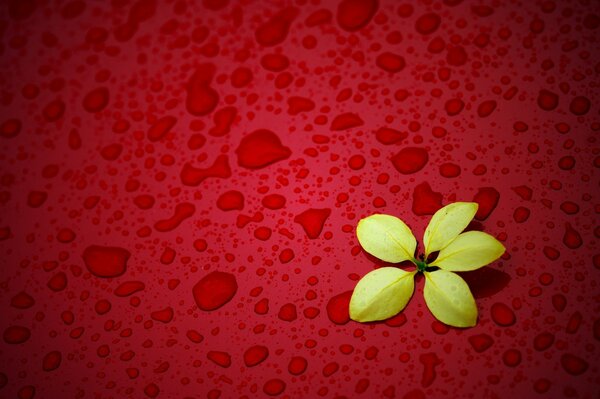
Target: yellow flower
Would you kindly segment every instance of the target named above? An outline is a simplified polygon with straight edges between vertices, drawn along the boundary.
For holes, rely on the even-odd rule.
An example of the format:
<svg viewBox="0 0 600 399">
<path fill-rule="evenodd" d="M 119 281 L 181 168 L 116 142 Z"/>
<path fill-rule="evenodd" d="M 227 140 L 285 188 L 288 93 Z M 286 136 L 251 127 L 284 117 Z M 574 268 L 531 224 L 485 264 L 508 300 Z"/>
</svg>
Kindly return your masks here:
<svg viewBox="0 0 600 399">
<path fill-rule="evenodd" d="M 431 313 L 441 322 L 456 327 L 473 327 L 477 320 L 477 309 L 475 301 L 465 281 L 454 273 L 475 270 L 497 260 L 506 250 L 501 243 L 489 234 L 477 231 L 462 232 L 472 220 L 478 209 L 478 204 L 469 202 L 456 202 L 443 207 L 434 214 L 424 234 L 423 241 L 425 253 L 421 260 L 414 258 L 417 242 L 410 229 L 402 220 L 391 215 L 375 214 L 360 220 L 357 227 L 357 237 L 365 251 L 386 262 L 395 263 L 409 260 L 417 266 L 416 270 L 410 272 L 394 267 L 383 267 L 366 274 L 358 283 L 351 298 L 349 310 L 351 318 L 356 321 L 365 322 L 387 319 L 402 311 L 412 296 L 414 289 L 414 277 L 417 272 L 422 272 L 425 276 L 424 299 Z M 427 263 L 429 256 L 436 251 L 440 251 L 434 261 Z"/>
</svg>

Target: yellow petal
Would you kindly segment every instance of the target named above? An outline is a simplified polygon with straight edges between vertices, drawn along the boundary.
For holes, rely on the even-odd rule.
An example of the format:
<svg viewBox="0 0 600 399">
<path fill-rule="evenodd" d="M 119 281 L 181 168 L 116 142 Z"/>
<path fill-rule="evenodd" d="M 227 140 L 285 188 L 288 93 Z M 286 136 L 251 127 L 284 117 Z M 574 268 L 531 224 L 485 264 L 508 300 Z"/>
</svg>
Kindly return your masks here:
<svg viewBox="0 0 600 399">
<path fill-rule="evenodd" d="M 461 234 L 447 246 L 439 252 L 437 259 L 430 264 L 430 266 L 436 266 L 448 271 L 469 271 L 477 269 L 494 261 L 500 257 L 505 251 L 505 247 L 497 240 L 492 236 L 486 233 L 478 231 L 470 231 Z"/>
<path fill-rule="evenodd" d="M 370 254 L 386 262 L 397 263 L 407 260 L 413 260 L 416 244 L 416 240 L 408 226 L 400 219 L 390 215 L 380 214 L 374 214 L 359 221 L 357 228 L 357 237 L 362 247 Z"/>
<path fill-rule="evenodd" d="M 473 202 L 456 202 L 448 205 L 438 210 L 433 216 L 425 231 L 423 240 L 425 248 L 425 255 L 428 256 L 429 254 L 442 249 L 452 242 L 467 226 L 471 221 L 476 213 L 478 208 L 478 204 Z"/>
<path fill-rule="evenodd" d="M 426 279 L 424 290 L 424 298 L 427 305 L 433 315 L 440 321 L 448 325 L 456 327 L 471 327 L 475 325 L 477 320 L 477 309 L 475 301 L 465 281 L 460 277 L 457 274 L 443 270 L 438 270 L 433 272 L 424 272 Z"/>
<path fill-rule="evenodd" d="M 387 319 L 399 313 L 406 305 L 412 296 L 414 289 L 414 276 L 417 271 L 409 272 L 393 267 L 383 267 L 370 272 L 361 279 L 356 286 L 350 301 L 349 310 L 350 316 L 354 321 L 365 322 Z"/>
</svg>

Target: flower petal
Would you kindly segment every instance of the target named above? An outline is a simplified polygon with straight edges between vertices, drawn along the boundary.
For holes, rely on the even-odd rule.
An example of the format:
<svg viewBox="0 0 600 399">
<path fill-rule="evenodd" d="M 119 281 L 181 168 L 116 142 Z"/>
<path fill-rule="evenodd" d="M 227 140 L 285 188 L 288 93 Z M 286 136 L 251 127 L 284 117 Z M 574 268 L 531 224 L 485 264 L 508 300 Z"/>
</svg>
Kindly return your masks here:
<svg viewBox="0 0 600 399">
<path fill-rule="evenodd" d="M 452 242 L 467 226 L 471 221 L 476 213 L 478 208 L 478 204 L 474 202 L 456 202 L 448 205 L 438 210 L 433 216 L 425 231 L 423 240 L 425 248 L 425 253 L 426 257 L 431 253 L 442 249 Z"/>
<path fill-rule="evenodd" d="M 437 266 L 447 271 L 458 271 L 458 272 L 475 270 L 492 262 L 499 258 L 505 251 L 505 247 L 497 240 L 492 236 L 486 233 L 478 231 L 470 231 L 461 234 L 447 246 L 439 252 L 438 257 L 429 266 Z"/>
<path fill-rule="evenodd" d="M 476 304 L 467 284 L 461 277 L 454 273 L 443 270 L 438 270 L 433 272 L 424 272 L 426 279 L 424 290 L 424 298 L 427 305 L 433 315 L 440 321 L 448 325 L 456 327 L 471 327 L 475 325 L 477 320 L 477 309 Z"/>
<path fill-rule="evenodd" d="M 374 214 L 359 221 L 357 228 L 357 237 L 362 247 L 370 254 L 386 262 L 397 263 L 407 260 L 413 260 L 416 244 L 416 240 L 408 226 L 400 219 L 390 215 L 380 214 Z"/>
<path fill-rule="evenodd" d="M 370 272 L 361 279 L 356 286 L 350 301 L 349 310 L 350 316 L 354 321 L 365 322 L 387 319 L 397 314 L 406 306 L 412 295 L 414 290 L 414 276 L 417 271 L 409 272 L 393 267 L 383 267 Z"/>
</svg>

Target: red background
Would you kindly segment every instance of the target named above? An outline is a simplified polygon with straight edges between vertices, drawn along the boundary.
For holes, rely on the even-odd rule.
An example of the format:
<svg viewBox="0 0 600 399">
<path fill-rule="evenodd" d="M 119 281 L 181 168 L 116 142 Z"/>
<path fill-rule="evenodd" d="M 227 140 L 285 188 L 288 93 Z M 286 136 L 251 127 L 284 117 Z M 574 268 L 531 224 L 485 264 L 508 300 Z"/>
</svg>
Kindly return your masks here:
<svg viewBox="0 0 600 399">
<path fill-rule="evenodd" d="M 1 398 L 260 397 L 269 393 L 289 397 L 428 397 L 597 397 L 599 389 L 598 220 L 598 140 L 599 12 L 595 1 L 418 1 L 231 1 L 139 0 L 85 1 L 16 0 L 3 2 L 0 11 L 0 210 Z M 341 323 L 326 307 L 332 297 L 350 290 L 378 262 L 361 251 L 353 231 L 360 218 L 377 212 L 396 215 L 410 225 L 419 241 L 433 210 L 451 201 L 476 199 L 492 212 L 475 225 L 503 241 L 508 253 L 481 271 L 464 274 L 478 302 L 478 326 L 463 330 L 445 327 L 433 319 L 423 302 L 421 279 L 409 305 L 393 323 Z M 212 270 L 234 275 L 238 288 L 231 301 L 214 311 L 199 310 L 191 290 Z M 91 245 L 122 248 L 131 253 L 123 274 L 112 279 L 91 274 L 81 255 Z M 312 239 L 294 218 L 308 209 L 328 209 L 331 213 Z M 220 171 L 193 186 L 181 176 L 186 163 L 203 170 L 217 161 Z M 242 138 L 261 128 L 274 133 L 248 150 L 238 149 Z M 243 355 L 253 345 L 267 346 L 268 355 L 259 365 L 248 366 Z M 125 298 L 114 290 L 128 280 L 142 282 L 145 288 Z M 174 215 L 181 204 L 193 209 L 180 224 L 158 223 Z M 421 148 L 428 157 L 419 171 L 413 158 L 406 158 L 406 148 Z M 271 193 L 286 197 L 282 209 L 268 209 L 262 199 Z M 289 367 L 293 357 L 302 357 L 308 366 L 296 376 Z M 230 190 L 237 191 L 230 211 L 217 199 Z M 227 352 L 231 365 L 209 359 L 210 351 Z M 223 129 L 222 116 L 235 110 L 230 129 Z M 353 124 L 340 126 L 339 116 L 354 113 Z M 395 129 L 389 142 L 382 138 L 381 128 Z M 167 130 L 151 129 L 161 119 Z M 296 308 L 296 318 L 279 313 Z M 256 162 L 249 167 L 240 154 Z M 202 337 L 191 341 L 190 329 Z"/>
</svg>

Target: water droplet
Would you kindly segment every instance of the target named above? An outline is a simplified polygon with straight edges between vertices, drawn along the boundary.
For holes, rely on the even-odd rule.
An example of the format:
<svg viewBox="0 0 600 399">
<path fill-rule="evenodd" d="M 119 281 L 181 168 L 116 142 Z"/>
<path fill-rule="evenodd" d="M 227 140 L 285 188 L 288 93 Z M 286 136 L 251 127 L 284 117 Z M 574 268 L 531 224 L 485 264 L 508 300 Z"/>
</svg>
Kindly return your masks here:
<svg viewBox="0 0 600 399">
<path fill-rule="evenodd" d="M 426 149 L 417 147 L 405 147 L 393 156 L 391 160 L 397 171 L 403 174 L 412 174 L 417 172 L 424 168 L 430 158 Z"/>
<path fill-rule="evenodd" d="M 396 73 L 401 71 L 405 68 L 406 64 L 405 59 L 401 55 L 389 52 L 383 52 L 376 57 L 376 65 L 380 68 L 389 73 Z"/>
<path fill-rule="evenodd" d="M 199 64 L 194 73 L 190 78 L 187 85 L 187 90 L 186 107 L 189 113 L 195 116 L 202 116 L 211 113 L 217 106 L 219 99 L 219 94 L 211 87 L 211 83 L 216 70 L 215 65 L 211 63 Z"/>
<path fill-rule="evenodd" d="M 493 320 L 497 325 L 505 327 L 512 326 L 516 322 L 516 318 L 514 313 L 505 303 L 497 302 L 492 305 L 491 310 L 491 315 Z"/>
<path fill-rule="evenodd" d="M 278 315 L 279 319 L 289 322 L 293 321 L 297 319 L 297 313 L 296 306 L 293 304 L 289 303 L 284 305 L 280 308 Z"/>
<path fill-rule="evenodd" d="M 291 150 L 282 144 L 280 139 L 276 134 L 269 130 L 263 129 L 259 129 L 247 135 L 241 140 L 240 144 L 236 150 L 239 165 L 248 169 L 260 169 L 282 160 L 287 159 L 291 154 Z"/>
<path fill-rule="evenodd" d="M 360 117 L 360 116 L 355 113 L 347 112 L 349 113 L 338 114 L 333 120 L 331 124 L 330 129 L 334 131 L 338 131 L 350 129 L 356 127 L 363 126 L 364 122 Z"/>
<path fill-rule="evenodd" d="M 11 344 L 20 344 L 25 342 L 30 339 L 31 333 L 27 327 L 15 325 L 14 326 L 10 326 L 5 329 L 3 334 L 3 338 L 6 343 Z"/>
<path fill-rule="evenodd" d="M 290 26 L 300 11 L 295 7 L 287 7 L 280 11 L 267 21 L 260 26 L 256 31 L 255 34 L 256 41 L 261 45 L 267 47 L 274 46 L 283 42 L 286 38 L 289 32 Z"/>
<path fill-rule="evenodd" d="M 417 32 L 423 35 L 427 35 L 435 32 L 439 28 L 441 21 L 441 19 L 439 15 L 435 13 L 427 13 L 422 15 L 417 19 L 415 24 L 415 28 Z"/>
<path fill-rule="evenodd" d="M 175 125 L 177 122 L 177 118 L 170 116 L 164 116 L 158 120 L 152 125 L 148 131 L 147 136 L 150 141 L 155 142 L 160 140 L 166 136 Z"/>
<path fill-rule="evenodd" d="M 378 2 L 375 0 L 342 0 L 338 5 L 336 17 L 337 22 L 342 29 L 350 32 L 354 32 L 359 30 L 366 26 L 371 20 L 375 14 L 378 8 Z"/>
<path fill-rule="evenodd" d="M 224 368 L 227 368 L 231 366 L 231 357 L 229 353 L 222 351 L 209 351 L 207 354 L 207 358 L 214 363 Z"/>
<path fill-rule="evenodd" d="M 481 334 L 474 335 L 468 338 L 469 343 L 471 344 L 473 348 L 477 353 L 481 353 L 485 351 L 491 347 L 494 343 L 494 339 L 487 334 L 483 333 Z"/>
<path fill-rule="evenodd" d="M 267 380 L 263 386 L 263 389 L 264 393 L 270 396 L 276 396 L 281 394 L 285 390 L 286 386 L 285 382 L 282 380 L 278 378 Z"/>
<path fill-rule="evenodd" d="M 552 111 L 558 107 L 559 99 L 558 95 L 548 90 L 543 89 L 538 93 L 537 103 L 539 107 L 543 110 L 548 111 Z"/>
<path fill-rule="evenodd" d="M 311 239 L 315 239 L 319 237 L 322 231 L 325 222 L 331 213 L 331 209 L 326 208 L 324 209 L 319 209 L 311 208 L 297 215 L 294 219 L 294 221 L 302 226 L 307 236 Z"/>
<path fill-rule="evenodd" d="M 44 356 L 42 363 L 42 368 L 44 371 L 49 372 L 55 370 L 60 367 L 61 361 L 62 361 L 62 357 L 61 352 L 57 351 L 51 351 Z"/>
<path fill-rule="evenodd" d="M 221 194 L 217 200 L 217 207 L 223 211 L 240 210 L 244 209 L 244 195 L 240 192 L 236 190 L 231 190 Z"/>
<path fill-rule="evenodd" d="M 96 113 L 101 111 L 108 105 L 109 99 L 109 91 L 107 87 L 100 87 L 95 89 L 94 89 L 87 93 L 84 98 L 82 104 L 86 111 L 92 113 Z"/>
<path fill-rule="evenodd" d="M 561 355 L 561 365 L 569 374 L 574 375 L 580 375 L 586 372 L 589 366 L 589 363 L 583 359 L 575 355 L 568 353 Z"/>
<path fill-rule="evenodd" d="M 245 351 L 243 356 L 244 362 L 247 367 L 252 367 L 257 365 L 263 362 L 268 357 L 269 353 L 268 348 L 262 345 L 256 345 L 249 348 Z"/>
<path fill-rule="evenodd" d="M 193 296 L 197 305 L 201 310 L 208 311 L 212 311 L 221 307 L 227 303 L 235 296 L 238 287 L 236 279 L 234 275 L 229 273 L 224 272 L 214 271 L 203 277 L 193 288 Z"/>
</svg>

